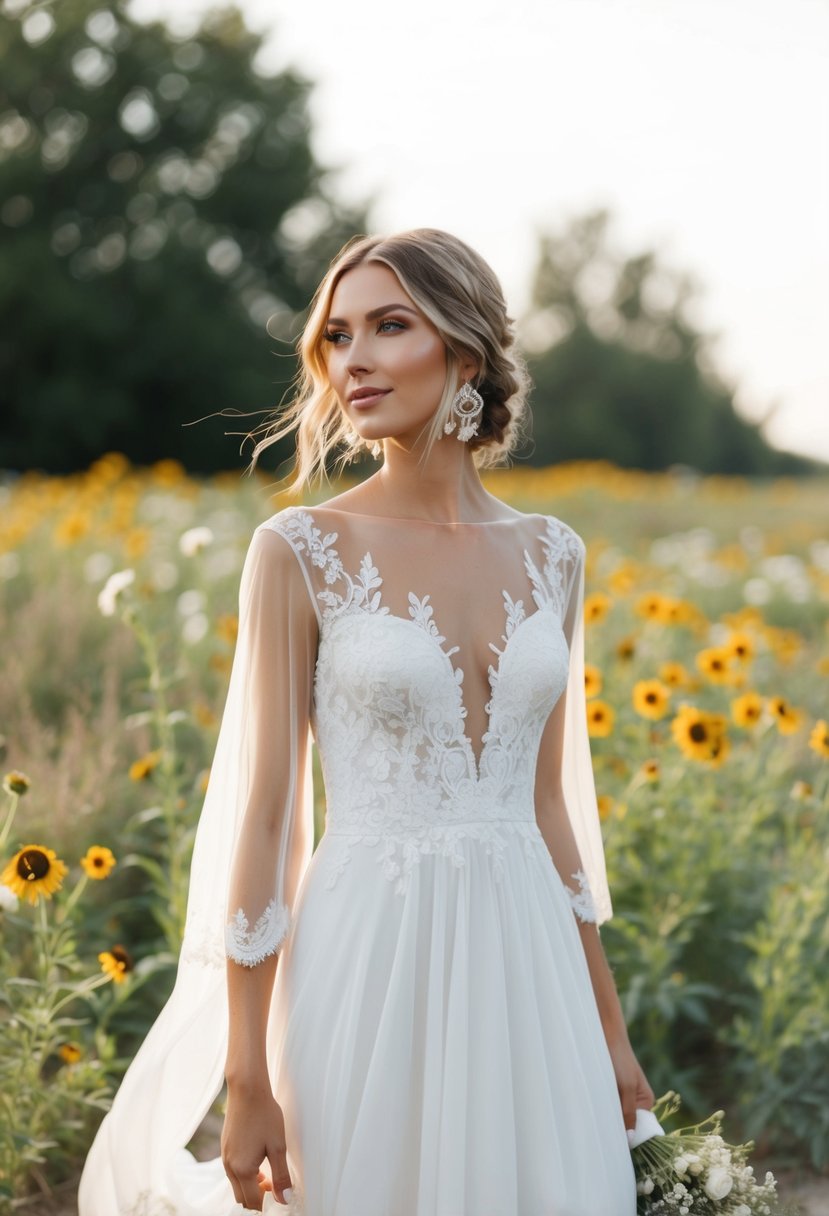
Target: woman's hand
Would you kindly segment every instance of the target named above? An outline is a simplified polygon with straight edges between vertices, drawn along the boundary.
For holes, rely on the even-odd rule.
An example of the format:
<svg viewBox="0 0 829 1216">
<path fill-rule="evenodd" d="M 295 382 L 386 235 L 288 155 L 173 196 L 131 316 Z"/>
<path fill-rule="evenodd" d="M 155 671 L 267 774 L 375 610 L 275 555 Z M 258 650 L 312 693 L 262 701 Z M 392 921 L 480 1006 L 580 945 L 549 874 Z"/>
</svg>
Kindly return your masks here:
<svg viewBox="0 0 829 1216">
<path fill-rule="evenodd" d="M 235 1200 L 247 1208 L 261 1212 L 263 1201 L 263 1189 L 272 1189 L 278 1204 L 288 1204 L 284 1191 L 292 1186 L 286 1159 L 286 1138 L 283 1112 L 268 1087 L 253 1090 L 229 1086 L 226 1112 L 221 1141 L 221 1154 L 224 1167 L 233 1188 Z M 264 1178 L 260 1168 L 266 1158 L 269 1162 L 273 1186 Z"/>
<path fill-rule="evenodd" d="M 632 1130 L 636 1125 L 636 1109 L 651 1109 L 655 1100 L 655 1096 L 634 1054 L 629 1039 L 625 1038 L 608 1044 L 617 1084 L 626 1130 Z"/>
</svg>

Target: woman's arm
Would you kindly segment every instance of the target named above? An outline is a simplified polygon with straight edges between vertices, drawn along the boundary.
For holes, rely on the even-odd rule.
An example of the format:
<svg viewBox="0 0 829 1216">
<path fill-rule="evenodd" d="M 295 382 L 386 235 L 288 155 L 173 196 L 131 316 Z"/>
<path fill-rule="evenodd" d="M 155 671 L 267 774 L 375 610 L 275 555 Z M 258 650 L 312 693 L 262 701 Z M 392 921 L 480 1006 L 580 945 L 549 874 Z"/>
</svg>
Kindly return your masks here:
<svg viewBox="0 0 829 1216">
<path fill-rule="evenodd" d="M 284 1202 L 284 1188 L 290 1186 L 283 1115 L 273 1093 L 267 1050 L 267 1027 L 280 950 L 290 928 L 294 902 L 313 847 L 312 801 L 309 786 L 310 739 L 309 724 L 319 621 L 297 556 L 283 536 L 262 528 L 251 543 L 241 583 L 237 659 L 245 673 L 241 711 L 244 721 L 241 746 L 241 768 L 245 775 L 243 812 L 234 843 L 227 898 L 226 954 L 229 1028 L 225 1074 L 228 1094 L 221 1155 L 237 1201 L 252 1209 L 261 1209 L 260 1168 L 267 1158 L 277 1200 Z"/>
</svg>

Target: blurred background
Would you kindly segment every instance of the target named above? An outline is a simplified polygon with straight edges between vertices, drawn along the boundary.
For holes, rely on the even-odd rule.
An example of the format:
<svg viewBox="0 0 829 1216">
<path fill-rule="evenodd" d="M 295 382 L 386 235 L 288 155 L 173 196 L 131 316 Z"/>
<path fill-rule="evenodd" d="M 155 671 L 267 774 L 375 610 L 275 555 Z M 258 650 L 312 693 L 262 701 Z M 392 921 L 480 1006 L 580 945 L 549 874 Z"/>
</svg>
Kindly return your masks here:
<svg viewBox="0 0 829 1216">
<path fill-rule="evenodd" d="M 0 469 L 68 474 L 115 450 L 140 466 L 171 457 L 195 474 L 245 468 L 254 445 L 243 437 L 276 409 L 295 373 L 294 346 L 310 296 L 334 253 L 353 233 L 429 225 L 450 229 L 479 249 L 502 279 L 535 382 L 533 436 L 517 459 L 533 466 L 590 458 L 651 471 L 681 464 L 706 472 L 769 476 L 826 470 L 829 454 L 829 94 L 826 84 L 829 9 L 823 0 L 636 0 L 558 0 L 554 3 L 423 0 L 414 8 L 248 1 L 218 11 L 194 0 L 62 0 L 58 3 L 3 0 L 0 20 Z M 290 444 L 268 452 L 269 470 L 290 456 Z"/>
</svg>

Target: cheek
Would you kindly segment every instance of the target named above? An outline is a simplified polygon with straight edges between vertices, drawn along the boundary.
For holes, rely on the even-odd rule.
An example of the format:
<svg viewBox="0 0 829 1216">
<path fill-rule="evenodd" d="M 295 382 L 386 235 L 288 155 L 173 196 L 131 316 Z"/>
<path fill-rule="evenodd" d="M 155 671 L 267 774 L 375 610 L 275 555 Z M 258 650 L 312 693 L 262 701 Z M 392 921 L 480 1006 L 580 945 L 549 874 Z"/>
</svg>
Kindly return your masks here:
<svg viewBox="0 0 829 1216">
<path fill-rule="evenodd" d="M 430 334 L 414 336 L 412 342 L 408 344 L 404 364 L 405 370 L 420 376 L 427 375 L 444 378 L 446 369 L 445 354 L 442 343 L 438 341 Z"/>
</svg>

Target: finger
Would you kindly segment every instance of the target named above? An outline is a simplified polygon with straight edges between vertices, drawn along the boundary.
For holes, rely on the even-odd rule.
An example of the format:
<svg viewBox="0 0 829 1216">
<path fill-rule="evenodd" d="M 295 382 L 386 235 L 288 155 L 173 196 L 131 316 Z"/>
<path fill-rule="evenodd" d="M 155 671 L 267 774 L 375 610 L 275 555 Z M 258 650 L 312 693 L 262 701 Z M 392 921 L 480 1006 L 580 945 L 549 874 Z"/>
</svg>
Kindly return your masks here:
<svg viewBox="0 0 829 1216">
<path fill-rule="evenodd" d="M 624 1122 L 627 1130 L 632 1130 L 635 1128 L 636 1120 L 637 1097 L 635 1087 L 630 1087 L 626 1086 L 622 1094 L 622 1103 Z"/>
<path fill-rule="evenodd" d="M 280 1204 L 287 1205 L 291 1196 L 285 1199 L 284 1191 L 292 1187 L 292 1182 L 284 1154 L 277 1154 L 268 1158 L 271 1168 L 272 1177 L 271 1188 L 275 1198 Z"/>
</svg>

